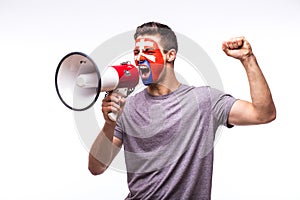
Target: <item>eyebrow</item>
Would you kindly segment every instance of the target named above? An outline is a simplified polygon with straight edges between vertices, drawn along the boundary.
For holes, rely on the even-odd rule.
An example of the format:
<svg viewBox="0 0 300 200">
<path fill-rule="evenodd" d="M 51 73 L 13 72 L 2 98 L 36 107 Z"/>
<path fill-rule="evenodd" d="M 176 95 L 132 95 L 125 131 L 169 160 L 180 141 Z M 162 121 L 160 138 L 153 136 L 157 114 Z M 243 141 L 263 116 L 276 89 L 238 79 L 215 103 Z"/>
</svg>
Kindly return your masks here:
<svg viewBox="0 0 300 200">
<path fill-rule="evenodd" d="M 157 48 L 151 47 L 147 47 L 142 50 L 155 50 Z"/>
</svg>

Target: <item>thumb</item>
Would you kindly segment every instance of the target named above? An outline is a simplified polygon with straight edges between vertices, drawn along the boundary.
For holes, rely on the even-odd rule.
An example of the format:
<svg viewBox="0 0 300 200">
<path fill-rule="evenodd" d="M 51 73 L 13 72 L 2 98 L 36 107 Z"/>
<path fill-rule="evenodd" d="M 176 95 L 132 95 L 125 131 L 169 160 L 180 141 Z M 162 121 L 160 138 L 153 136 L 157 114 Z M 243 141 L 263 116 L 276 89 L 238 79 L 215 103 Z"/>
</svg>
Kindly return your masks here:
<svg viewBox="0 0 300 200">
<path fill-rule="evenodd" d="M 222 50 L 228 55 L 229 55 L 231 50 L 229 48 L 226 41 L 225 40 L 222 44 Z"/>
</svg>

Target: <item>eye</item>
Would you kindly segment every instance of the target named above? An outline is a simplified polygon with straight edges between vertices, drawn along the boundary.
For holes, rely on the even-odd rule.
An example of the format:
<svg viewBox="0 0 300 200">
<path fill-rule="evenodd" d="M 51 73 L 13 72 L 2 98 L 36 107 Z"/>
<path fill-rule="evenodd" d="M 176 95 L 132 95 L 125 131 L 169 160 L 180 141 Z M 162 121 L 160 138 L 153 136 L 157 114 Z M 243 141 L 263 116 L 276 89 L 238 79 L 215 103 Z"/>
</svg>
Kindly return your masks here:
<svg viewBox="0 0 300 200">
<path fill-rule="evenodd" d="M 153 49 L 148 48 L 144 50 L 143 53 L 150 55 L 154 54 L 155 52 L 155 50 Z"/>
<path fill-rule="evenodd" d="M 137 49 L 133 50 L 134 55 L 137 55 L 141 52 Z"/>
</svg>

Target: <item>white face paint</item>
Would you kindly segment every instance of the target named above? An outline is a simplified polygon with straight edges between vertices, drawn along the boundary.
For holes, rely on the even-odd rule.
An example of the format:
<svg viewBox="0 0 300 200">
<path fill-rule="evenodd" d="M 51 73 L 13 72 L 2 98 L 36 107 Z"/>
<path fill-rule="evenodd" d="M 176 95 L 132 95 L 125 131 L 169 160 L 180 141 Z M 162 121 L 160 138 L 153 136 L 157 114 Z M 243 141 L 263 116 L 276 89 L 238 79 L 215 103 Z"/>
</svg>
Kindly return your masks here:
<svg viewBox="0 0 300 200">
<path fill-rule="evenodd" d="M 136 65 L 139 67 L 140 75 L 144 84 L 146 85 L 150 85 L 152 83 L 156 83 L 164 67 L 164 63 L 165 63 L 161 49 L 158 44 L 158 42 L 153 39 L 149 37 L 145 37 L 141 38 L 136 39 L 136 45 L 134 51 L 134 57 Z"/>
<path fill-rule="evenodd" d="M 141 39 L 140 41 L 136 43 L 136 47 L 139 47 L 139 52 L 141 52 L 137 55 L 135 55 L 134 59 L 136 60 L 140 60 L 140 56 L 143 56 L 148 59 L 152 61 L 153 62 L 157 61 L 156 60 L 156 57 L 154 55 L 150 55 L 143 53 L 145 51 L 145 47 L 152 47 L 154 46 L 153 42 L 149 41 L 145 41 L 145 39 Z"/>
</svg>

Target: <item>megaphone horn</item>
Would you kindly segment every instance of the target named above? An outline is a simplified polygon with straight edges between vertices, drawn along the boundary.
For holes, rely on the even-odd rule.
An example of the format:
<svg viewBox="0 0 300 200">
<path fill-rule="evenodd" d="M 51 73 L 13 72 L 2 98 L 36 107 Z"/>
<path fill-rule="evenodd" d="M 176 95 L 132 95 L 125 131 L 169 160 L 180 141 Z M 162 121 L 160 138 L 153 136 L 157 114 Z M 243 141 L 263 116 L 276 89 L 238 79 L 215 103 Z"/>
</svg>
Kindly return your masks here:
<svg viewBox="0 0 300 200">
<path fill-rule="evenodd" d="M 126 97 L 132 92 L 139 81 L 139 76 L 137 68 L 128 62 L 121 63 L 120 65 L 112 66 L 106 68 L 101 79 L 98 67 L 92 59 L 84 53 L 78 52 L 72 52 L 67 55 L 60 61 L 55 73 L 55 84 L 57 93 L 60 99 L 66 107 L 76 111 L 83 111 L 94 105 L 99 96 L 100 92 L 117 92 Z M 108 114 L 112 120 L 115 121 L 117 116 L 113 113 Z"/>
</svg>

